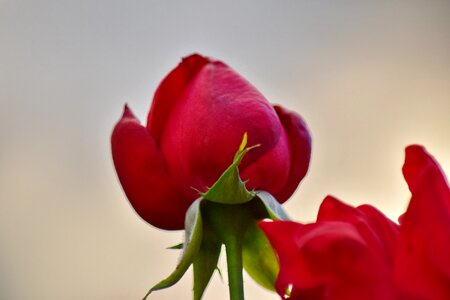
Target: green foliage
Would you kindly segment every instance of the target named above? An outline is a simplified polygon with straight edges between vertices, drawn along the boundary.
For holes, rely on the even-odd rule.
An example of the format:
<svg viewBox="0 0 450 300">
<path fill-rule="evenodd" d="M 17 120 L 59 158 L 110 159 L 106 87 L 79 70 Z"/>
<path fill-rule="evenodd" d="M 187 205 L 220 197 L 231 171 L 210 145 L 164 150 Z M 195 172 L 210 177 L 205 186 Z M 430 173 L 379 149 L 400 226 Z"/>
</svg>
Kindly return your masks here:
<svg viewBox="0 0 450 300">
<path fill-rule="evenodd" d="M 185 227 L 185 240 L 183 246 L 183 251 L 179 262 L 175 270 L 166 278 L 151 288 L 149 292 L 145 295 L 144 300 L 146 299 L 151 292 L 169 287 L 173 285 L 180 280 L 189 267 L 193 262 L 199 251 L 201 245 L 203 232 L 202 228 L 203 228 L 200 206 L 201 199 L 198 199 L 191 205 L 186 214 Z"/>
</svg>

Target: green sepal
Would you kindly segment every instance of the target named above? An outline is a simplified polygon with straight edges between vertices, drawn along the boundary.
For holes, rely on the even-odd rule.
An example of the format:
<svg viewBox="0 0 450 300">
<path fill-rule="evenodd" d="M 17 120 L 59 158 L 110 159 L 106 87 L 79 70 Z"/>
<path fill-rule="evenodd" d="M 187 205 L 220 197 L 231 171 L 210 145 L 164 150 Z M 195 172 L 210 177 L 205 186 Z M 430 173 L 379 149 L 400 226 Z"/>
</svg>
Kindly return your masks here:
<svg viewBox="0 0 450 300">
<path fill-rule="evenodd" d="M 257 224 L 259 220 L 255 219 L 253 223 L 249 227 L 244 238 L 243 249 L 243 264 L 246 271 L 258 284 L 270 290 L 275 291 L 275 281 L 279 272 L 279 264 L 276 255 L 264 233 L 262 231 Z M 289 217 L 277 200 L 269 193 L 264 191 L 256 191 L 256 197 L 253 201 L 255 206 L 263 206 L 260 218 L 264 218 L 265 217 L 274 220 L 289 220 Z"/>
<path fill-rule="evenodd" d="M 219 271 L 217 265 L 221 250 L 221 243 L 207 225 L 203 227 L 203 237 L 200 248 L 198 253 L 194 259 L 193 265 L 194 279 L 194 295 L 193 300 L 200 300 L 216 268 L 218 271 L 221 277 L 220 269 Z"/>
<path fill-rule="evenodd" d="M 248 134 L 244 134 L 242 142 L 231 164 L 211 188 L 205 193 L 200 193 L 202 197 L 193 202 L 186 214 L 184 243 L 173 246 L 168 249 L 183 249 L 179 262 L 175 270 L 166 278 L 151 288 L 144 299 L 152 292 L 172 286 L 181 279 L 192 263 L 194 267 L 194 300 L 200 300 L 217 266 L 222 244 L 224 244 L 227 251 L 227 262 L 230 285 L 230 298 L 235 299 L 243 299 L 242 272 L 242 266 L 257 283 L 270 290 L 274 290 L 275 281 L 279 271 L 279 266 L 276 256 L 267 239 L 257 224 L 259 220 L 267 218 L 274 220 L 288 220 L 289 218 L 281 206 L 271 194 L 263 191 L 248 191 L 244 182 L 240 179 L 238 167 L 246 153 L 258 145 L 246 147 Z"/>
<path fill-rule="evenodd" d="M 264 191 L 256 191 L 257 200 L 258 198 L 264 206 L 266 211 L 268 215 L 268 218 L 274 220 L 290 220 L 290 218 L 283 208 L 281 204 L 269 193 Z"/>
<path fill-rule="evenodd" d="M 151 288 L 144 298 L 145 300 L 151 292 L 169 287 L 178 282 L 193 262 L 199 251 L 202 241 L 203 229 L 201 213 L 200 207 L 201 199 L 196 199 L 189 208 L 186 214 L 185 225 L 185 240 L 183 244 L 183 249 L 180 260 L 175 270 L 166 278 Z"/>
<path fill-rule="evenodd" d="M 243 249 L 243 266 L 246 271 L 258 284 L 271 291 L 275 291 L 275 282 L 279 272 L 279 266 L 276 255 L 266 237 L 255 221 L 249 228 L 244 238 Z"/>
<path fill-rule="evenodd" d="M 225 171 L 221 176 L 207 192 L 201 194 L 204 198 L 213 202 L 228 204 L 238 204 L 247 202 L 254 198 L 255 193 L 247 190 L 245 183 L 240 179 L 238 166 L 247 152 L 260 145 L 255 145 L 251 147 L 246 147 L 247 141 L 247 133 L 245 133 L 240 146 L 234 157 L 233 162 Z"/>
</svg>

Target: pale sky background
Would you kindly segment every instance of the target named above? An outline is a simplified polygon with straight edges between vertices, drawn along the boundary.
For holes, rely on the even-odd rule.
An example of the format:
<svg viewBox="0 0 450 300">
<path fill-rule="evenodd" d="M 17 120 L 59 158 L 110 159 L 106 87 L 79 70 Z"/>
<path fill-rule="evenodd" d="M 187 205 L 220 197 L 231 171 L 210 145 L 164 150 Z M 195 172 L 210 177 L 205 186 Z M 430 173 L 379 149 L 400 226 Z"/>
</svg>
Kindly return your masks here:
<svg viewBox="0 0 450 300">
<path fill-rule="evenodd" d="M 176 264 L 178 253 L 165 247 L 181 242 L 182 232 L 165 232 L 148 225 L 134 213 L 121 189 L 112 164 L 109 141 L 111 130 L 121 114 L 124 102 L 128 102 L 139 118 L 144 121 L 154 92 L 162 78 L 186 55 L 197 52 L 223 60 L 254 84 L 269 100 L 299 112 L 309 124 L 313 138 L 313 155 L 309 174 L 285 207 L 297 221 L 313 220 L 322 199 L 329 193 L 352 204 L 370 203 L 378 207 L 394 220 L 403 212 L 409 199 L 409 193 L 401 174 L 405 146 L 412 143 L 422 143 L 440 162 L 444 170 L 450 173 L 450 1 L 191 1 L 46 1 L 0 1 L 0 298 L 13 300 L 140 299 L 152 285 L 170 273 Z M 155 293 L 150 299 L 191 299 L 191 271 L 180 283 L 170 289 Z M 215 275 L 204 299 L 228 300 L 227 284 Z M 276 295 L 262 289 L 245 277 L 247 299 L 279 299 Z"/>
</svg>

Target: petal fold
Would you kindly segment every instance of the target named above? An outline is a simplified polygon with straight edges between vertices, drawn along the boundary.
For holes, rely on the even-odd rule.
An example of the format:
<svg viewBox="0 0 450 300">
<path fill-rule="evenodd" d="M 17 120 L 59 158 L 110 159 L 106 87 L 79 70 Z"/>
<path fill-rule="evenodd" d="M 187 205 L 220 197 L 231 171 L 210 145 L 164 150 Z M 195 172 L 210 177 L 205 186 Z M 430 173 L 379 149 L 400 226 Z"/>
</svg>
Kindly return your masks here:
<svg viewBox="0 0 450 300">
<path fill-rule="evenodd" d="M 297 188 L 300 182 L 307 173 L 310 161 L 311 153 L 311 137 L 306 124 L 302 118 L 296 113 L 288 110 L 279 105 L 275 105 L 274 108 L 278 116 L 287 135 L 290 154 L 290 167 L 288 179 L 283 188 L 274 195 L 280 203 L 284 203 L 294 192 Z"/>
<path fill-rule="evenodd" d="M 159 228 L 172 230 L 184 228 L 184 215 L 190 203 L 179 191 L 166 174 L 162 157 L 147 129 L 141 125 L 127 106 L 125 106 L 122 118 L 118 122 L 115 127 L 111 137 L 112 153 L 114 163 L 118 176 L 126 195 L 133 207 L 140 216 L 149 223 Z"/>
<path fill-rule="evenodd" d="M 259 224 L 268 237 L 279 258 L 280 266 L 280 272 L 276 285 L 277 291 L 284 300 L 286 291 L 291 285 L 292 291 L 290 299 L 313 300 L 321 299 L 340 300 L 375 299 L 373 300 L 396 299 L 396 293 L 389 270 L 380 258 L 369 247 L 352 223 L 329 221 L 304 225 L 287 221 L 265 222 Z"/>
<path fill-rule="evenodd" d="M 396 244 L 399 233 L 399 226 L 393 222 L 375 208 L 369 205 L 363 205 L 356 208 L 346 204 L 331 196 L 327 196 L 321 204 L 317 219 L 317 222 L 332 221 L 342 221 L 353 225 L 367 244 L 369 248 L 376 252 L 386 262 L 388 262 L 390 267 L 393 267 Z"/>
<path fill-rule="evenodd" d="M 212 61 L 198 54 L 193 54 L 182 59 L 182 62 L 165 77 L 159 86 L 155 93 L 151 108 L 149 114 L 148 114 L 147 127 L 151 134 L 154 138 L 156 143 L 159 144 L 160 138 L 171 111 L 175 106 L 176 103 L 185 91 L 186 88 L 202 67 Z"/>
</svg>

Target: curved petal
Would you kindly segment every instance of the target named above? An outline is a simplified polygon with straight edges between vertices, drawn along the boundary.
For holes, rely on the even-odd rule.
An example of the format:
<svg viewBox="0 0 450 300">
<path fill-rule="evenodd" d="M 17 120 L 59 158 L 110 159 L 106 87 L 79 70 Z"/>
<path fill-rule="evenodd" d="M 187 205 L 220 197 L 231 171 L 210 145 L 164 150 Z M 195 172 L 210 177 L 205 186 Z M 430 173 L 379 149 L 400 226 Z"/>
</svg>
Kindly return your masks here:
<svg viewBox="0 0 450 300">
<path fill-rule="evenodd" d="M 352 224 L 371 249 L 375 251 L 386 264 L 393 268 L 396 244 L 399 232 L 399 226 L 390 220 L 375 208 L 369 205 L 364 205 L 356 208 L 346 204 L 331 196 L 327 196 L 321 204 L 317 219 L 318 222 L 331 221 L 340 221 Z"/>
<path fill-rule="evenodd" d="M 450 190 L 445 177 L 439 166 L 423 147 L 415 145 L 407 147 L 403 173 L 411 191 L 412 197 L 407 210 L 402 217 L 395 275 L 402 292 L 410 296 L 427 299 L 450 299 Z"/>
<path fill-rule="evenodd" d="M 311 154 L 311 136 L 304 120 L 297 114 L 278 105 L 275 105 L 274 108 L 287 134 L 291 160 L 290 161 L 290 169 L 289 174 L 287 177 L 288 180 L 285 184 L 283 188 L 274 195 L 277 200 L 281 203 L 283 203 L 292 195 L 307 172 L 309 166 Z"/>
<path fill-rule="evenodd" d="M 390 273 L 388 268 L 368 246 L 355 227 L 349 223 L 328 221 L 304 225 L 287 221 L 280 222 L 265 222 L 259 223 L 279 257 L 280 271 L 276 284 L 277 292 L 283 297 L 288 286 L 292 287 L 292 299 L 313 300 L 325 299 L 342 300 L 371 299 L 396 299 L 396 293 Z"/>
<path fill-rule="evenodd" d="M 263 189 L 273 195 L 283 189 L 288 179 L 291 162 L 291 155 L 289 149 L 288 139 L 284 130 L 281 130 L 281 135 L 276 145 L 269 151 L 252 163 L 246 167 L 240 167 L 240 172 L 242 180 L 246 182 L 246 185 L 249 190 L 256 189 Z"/>
<path fill-rule="evenodd" d="M 296 244 L 296 237 L 301 230 L 303 225 L 298 223 L 288 221 L 278 222 L 264 221 L 259 223 L 260 227 L 264 232 L 277 255 L 280 267 L 280 271 L 275 284 L 275 288 L 277 292 L 283 300 L 289 285 L 293 284 L 293 280 L 298 277 L 297 273 L 304 271 L 299 250 Z"/>
<path fill-rule="evenodd" d="M 191 202 L 183 197 L 183 196 L 172 182 L 165 172 L 162 156 L 157 149 L 155 144 L 145 127 L 141 126 L 128 107 L 125 105 L 123 116 L 115 127 L 111 137 L 112 152 L 114 164 L 120 181 L 125 192 L 129 200 L 133 207 L 140 216 L 149 223 L 157 227 L 164 229 L 183 229 L 185 214 Z"/>
<path fill-rule="evenodd" d="M 160 147 L 169 174 L 183 190 L 186 196 L 190 198 L 197 196 L 192 187 L 203 192 L 214 183 L 232 162 L 235 153 L 239 146 L 245 132 L 248 132 L 248 146 L 261 145 L 248 153 L 239 167 L 244 169 L 273 148 L 280 139 L 282 127 L 274 110 L 265 98 L 249 83 L 225 64 L 219 61 L 207 61 L 195 74 L 190 80 L 188 84 L 181 86 L 184 90 L 176 101 L 158 95 L 155 99 L 149 119 L 150 129 L 157 121 L 152 119 L 159 114 L 155 110 L 159 102 L 169 101 L 171 110 L 164 123 L 164 129 L 160 137 Z M 184 60 L 178 68 L 190 68 Z M 173 75 L 169 75 L 165 80 L 169 80 Z M 162 86 L 167 85 L 164 81 Z"/>
<path fill-rule="evenodd" d="M 181 63 L 166 76 L 161 83 L 155 93 L 149 114 L 148 113 L 147 127 L 150 133 L 154 138 L 156 143 L 159 145 L 160 138 L 170 113 L 188 85 L 202 67 L 210 61 L 209 59 L 198 54 L 194 54 L 187 57 L 183 58 Z"/>
<path fill-rule="evenodd" d="M 379 240 L 382 252 L 384 255 L 385 260 L 389 265 L 392 269 L 394 267 L 394 263 L 398 240 L 400 227 L 394 222 L 385 216 L 384 214 L 374 207 L 370 205 L 365 204 L 358 207 L 357 208 L 360 212 L 364 214 L 369 225 L 375 233 Z"/>
</svg>

